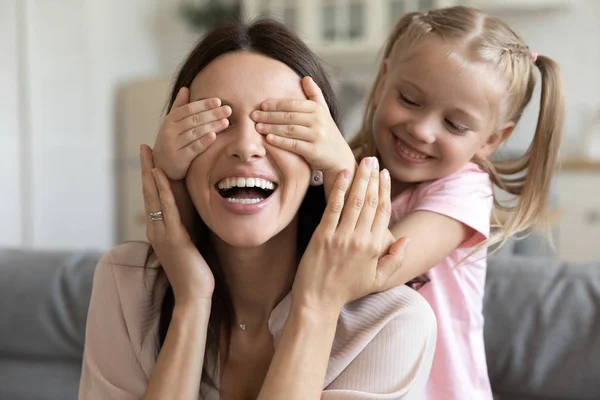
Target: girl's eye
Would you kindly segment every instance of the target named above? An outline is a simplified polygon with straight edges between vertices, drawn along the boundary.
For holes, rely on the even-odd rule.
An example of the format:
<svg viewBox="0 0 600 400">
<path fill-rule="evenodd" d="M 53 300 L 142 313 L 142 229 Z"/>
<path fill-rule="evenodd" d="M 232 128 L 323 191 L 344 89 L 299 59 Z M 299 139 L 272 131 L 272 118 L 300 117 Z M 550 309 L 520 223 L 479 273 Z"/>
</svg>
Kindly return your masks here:
<svg viewBox="0 0 600 400">
<path fill-rule="evenodd" d="M 458 134 L 464 135 L 465 134 L 470 130 L 467 126 L 455 124 L 451 120 L 447 119 L 445 119 L 446 124 L 449 126 L 450 130 Z"/>
<path fill-rule="evenodd" d="M 402 102 L 408 105 L 413 106 L 419 106 L 419 104 L 418 104 L 412 100 L 401 93 L 399 93 L 399 96 Z"/>
</svg>

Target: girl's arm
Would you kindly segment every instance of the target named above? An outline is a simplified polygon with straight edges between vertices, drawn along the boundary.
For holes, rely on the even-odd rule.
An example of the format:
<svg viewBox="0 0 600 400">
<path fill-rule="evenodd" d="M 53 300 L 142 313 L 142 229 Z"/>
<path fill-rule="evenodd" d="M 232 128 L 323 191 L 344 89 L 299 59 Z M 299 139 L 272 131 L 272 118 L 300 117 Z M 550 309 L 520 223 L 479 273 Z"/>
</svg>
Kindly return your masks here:
<svg viewBox="0 0 600 400">
<path fill-rule="evenodd" d="M 430 211 L 414 211 L 389 229 L 394 238 L 410 237 L 410 245 L 407 251 L 402 265 L 388 280 L 384 286 L 384 290 L 401 285 L 423 274 L 442 261 L 465 241 L 474 234 L 474 230 L 456 219 Z"/>
</svg>

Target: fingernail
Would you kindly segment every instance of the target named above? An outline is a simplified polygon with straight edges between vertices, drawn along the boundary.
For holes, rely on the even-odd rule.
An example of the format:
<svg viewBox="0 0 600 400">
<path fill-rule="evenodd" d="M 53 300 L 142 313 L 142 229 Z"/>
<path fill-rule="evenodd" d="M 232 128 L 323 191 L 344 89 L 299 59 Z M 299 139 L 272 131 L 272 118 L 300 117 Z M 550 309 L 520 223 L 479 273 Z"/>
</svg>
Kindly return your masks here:
<svg viewBox="0 0 600 400">
<path fill-rule="evenodd" d="M 384 168 L 382 172 L 383 178 L 383 179 L 388 180 L 390 179 L 390 175 L 388 170 Z"/>
<path fill-rule="evenodd" d="M 345 168 L 342 172 L 342 175 L 344 179 L 349 179 L 350 175 L 350 171 L 346 169 Z"/>
<path fill-rule="evenodd" d="M 378 169 L 379 167 L 379 163 L 377 157 L 372 157 L 373 161 L 372 161 L 373 163 L 372 168 L 374 169 Z"/>
<path fill-rule="evenodd" d="M 258 123 L 256 124 L 256 128 L 258 131 L 262 131 L 264 129 L 264 125 L 262 123 Z"/>
<path fill-rule="evenodd" d="M 364 162 L 365 167 L 369 168 L 370 170 L 372 163 L 372 157 L 367 157 Z"/>
</svg>

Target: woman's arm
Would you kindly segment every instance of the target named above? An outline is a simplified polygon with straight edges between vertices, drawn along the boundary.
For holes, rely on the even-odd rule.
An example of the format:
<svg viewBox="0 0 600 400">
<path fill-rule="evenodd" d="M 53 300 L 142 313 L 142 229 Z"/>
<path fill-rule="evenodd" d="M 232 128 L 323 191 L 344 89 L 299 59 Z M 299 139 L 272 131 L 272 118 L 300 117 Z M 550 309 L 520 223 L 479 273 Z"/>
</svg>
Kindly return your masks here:
<svg viewBox="0 0 600 400">
<path fill-rule="evenodd" d="M 322 308 L 318 309 L 292 300 L 292 304 L 281 339 L 274 356 L 260 393 L 258 400 L 277 399 L 301 400 L 314 399 L 320 399 L 323 388 L 323 384 L 339 315 L 339 310 Z"/>
<path fill-rule="evenodd" d="M 281 341 L 277 347 L 259 396 L 259 400 L 282 399 L 315 400 L 321 398 L 327 367 L 340 312 L 345 304 L 375 291 L 402 260 L 402 240 L 392 246 L 390 253 L 380 258 L 382 240 L 389 222 L 390 198 L 390 179 L 386 170 L 380 174 L 376 158 L 362 160 L 345 203 L 345 196 L 350 184 L 350 173 L 346 170 L 338 177 L 320 224 L 315 231 L 299 265 L 292 290 L 292 306 L 284 328 Z"/>
<path fill-rule="evenodd" d="M 157 399 L 197 399 L 199 394 L 209 319 L 211 306 L 210 301 L 208 302 L 175 306 L 172 319 L 163 345 L 149 381 L 148 388 L 143 398 L 144 400 Z"/>
</svg>

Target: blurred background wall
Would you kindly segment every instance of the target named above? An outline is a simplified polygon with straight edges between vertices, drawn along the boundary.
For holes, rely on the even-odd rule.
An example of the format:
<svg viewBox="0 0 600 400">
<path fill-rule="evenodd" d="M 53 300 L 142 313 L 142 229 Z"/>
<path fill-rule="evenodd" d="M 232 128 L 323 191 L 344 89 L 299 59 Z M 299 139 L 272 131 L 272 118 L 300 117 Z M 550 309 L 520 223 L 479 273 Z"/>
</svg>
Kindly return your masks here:
<svg viewBox="0 0 600 400">
<path fill-rule="evenodd" d="M 152 105 L 137 111 L 156 127 L 164 104 L 171 75 L 200 33 L 188 27 L 177 11 L 183 2 L 178 0 L 0 0 L 0 175 L 0 246 L 56 249 L 107 248 L 122 240 L 123 219 L 129 217 L 122 210 L 122 192 L 133 185 L 135 179 L 118 183 L 128 165 L 136 165 L 137 151 L 135 146 L 125 148 L 118 116 L 124 111 L 122 89 L 140 82 L 162 81 Z M 600 106 L 600 2 L 591 0 L 527 0 L 520 6 L 518 2 L 491 0 L 489 11 L 502 18 L 520 34 L 533 51 L 550 56 L 559 62 L 563 70 L 567 108 L 563 157 L 578 158 L 585 145 L 584 139 Z M 316 44 L 317 49 L 333 73 L 338 91 L 344 93 L 344 130 L 349 137 L 360 120 L 362 98 L 375 70 L 377 51 L 361 57 L 337 51 L 328 52 L 327 47 Z M 524 151 L 533 133 L 539 92 L 517 131 L 505 147 L 507 151 Z M 310 44 L 315 44 L 309 29 L 320 30 L 318 20 L 310 20 L 300 28 Z M 389 13 L 380 13 L 380 37 L 387 35 Z M 412 1 L 411 7 L 434 7 L 448 2 L 427 1 L 422 3 Z M 370 0 L 361 10 L 379 7 L 387 0 Z M 147 127 L 142 136 L 151 145 L 155 131 Z M 139 103 L 134 96 L 128 103 Z M 487 6 L 480 0 L 477 5 Z"/>
</svg>

